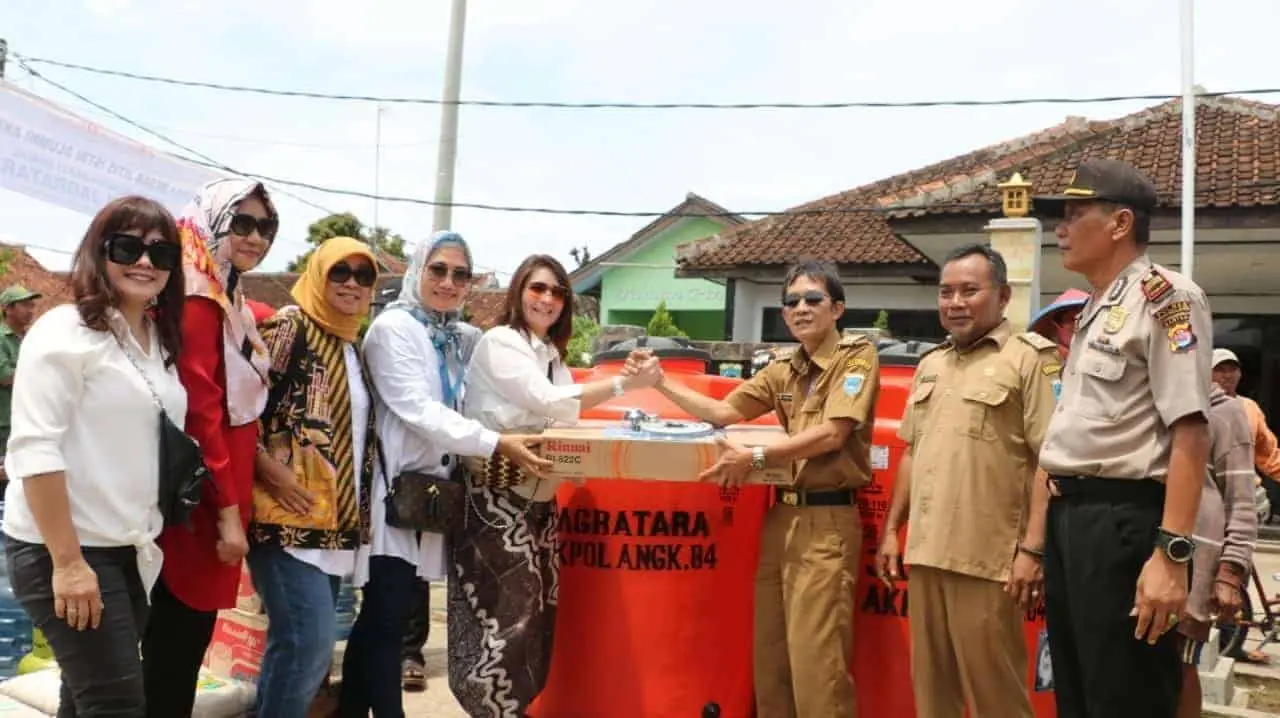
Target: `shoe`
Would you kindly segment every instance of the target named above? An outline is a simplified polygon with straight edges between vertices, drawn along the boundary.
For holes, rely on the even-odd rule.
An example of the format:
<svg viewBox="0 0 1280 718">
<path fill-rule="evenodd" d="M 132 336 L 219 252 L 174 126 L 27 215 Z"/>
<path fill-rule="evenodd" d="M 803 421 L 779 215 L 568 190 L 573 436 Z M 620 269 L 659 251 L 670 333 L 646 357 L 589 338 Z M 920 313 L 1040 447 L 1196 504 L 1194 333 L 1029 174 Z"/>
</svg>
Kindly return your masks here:
<svg viewBox="0 0 1280 718">
<path fill-rule="evenodd" d="M 407 660 L 402 663 L 402 689 L 407 692 L 422 692 L 426 690 L 427 686 L 427 682 L 423 666 L 411 660 Z"/>
</svg>

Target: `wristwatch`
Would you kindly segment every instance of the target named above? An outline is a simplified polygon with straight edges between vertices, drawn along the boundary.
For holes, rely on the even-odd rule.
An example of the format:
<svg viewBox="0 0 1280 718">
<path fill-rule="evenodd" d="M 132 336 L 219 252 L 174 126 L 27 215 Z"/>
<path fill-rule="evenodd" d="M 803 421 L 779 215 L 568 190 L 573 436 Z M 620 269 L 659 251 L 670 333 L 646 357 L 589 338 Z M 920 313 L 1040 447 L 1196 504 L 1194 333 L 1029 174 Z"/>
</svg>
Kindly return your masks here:
<svg viewBox="0 0 1280 718">
<path fill-rule="evenodd" d="M 765 447 L 761 446 L 752 447 L 752 469 L 758 471 L 766 469 L 766 462 Z"/>
<path fill-rule="evenodd" d="M 1180 564 L 1185 564 L 1192 559 L 1195 549 L 1195 542 L 1189 537 L 1173 533 L 1163 528 L 1158 528 L 1156 547 L 1162 550 L 1170 561 Z"/>
</svg>

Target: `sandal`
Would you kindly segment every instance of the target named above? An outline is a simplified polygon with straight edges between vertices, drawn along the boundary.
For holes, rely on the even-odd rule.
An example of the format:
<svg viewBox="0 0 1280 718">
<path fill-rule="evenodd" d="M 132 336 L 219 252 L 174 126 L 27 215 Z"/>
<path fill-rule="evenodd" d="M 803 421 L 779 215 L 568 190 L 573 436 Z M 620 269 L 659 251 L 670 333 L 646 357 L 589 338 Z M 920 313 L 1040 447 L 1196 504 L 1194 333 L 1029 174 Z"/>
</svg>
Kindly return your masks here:
<svg viewBox="0 0 1280 718">
<path fill-rule="evenodd" d="M 402 663 L 402 689 L 407 692 L 422 692 L 426 690 L 427 686 L 427 680 L 424 671 L 424 667 L 411 660 L 407 660 Z"/>
</svg>

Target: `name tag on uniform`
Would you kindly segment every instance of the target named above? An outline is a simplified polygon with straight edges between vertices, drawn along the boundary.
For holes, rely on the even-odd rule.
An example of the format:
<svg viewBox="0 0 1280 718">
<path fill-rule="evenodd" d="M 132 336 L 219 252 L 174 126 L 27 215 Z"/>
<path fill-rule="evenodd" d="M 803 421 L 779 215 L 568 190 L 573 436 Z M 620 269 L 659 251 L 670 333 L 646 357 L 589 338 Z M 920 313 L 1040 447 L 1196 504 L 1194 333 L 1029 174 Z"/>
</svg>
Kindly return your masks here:
<svg viewBox="0 0 1280 718">
<path fill-rule="evenodd" d="M 1121 355 L 1121 351 L 1110 343 L 1097 340 L 1091 340 L 1088 344 L 1088 348 L 1115 356 Z"/>
<path fill-rule="evenodd" d="M 790 393 L 780 393 L 778 397 L 779 401 L 786 402 L 791 402 L 793 399 L 793 395 Z"/>
</svg>

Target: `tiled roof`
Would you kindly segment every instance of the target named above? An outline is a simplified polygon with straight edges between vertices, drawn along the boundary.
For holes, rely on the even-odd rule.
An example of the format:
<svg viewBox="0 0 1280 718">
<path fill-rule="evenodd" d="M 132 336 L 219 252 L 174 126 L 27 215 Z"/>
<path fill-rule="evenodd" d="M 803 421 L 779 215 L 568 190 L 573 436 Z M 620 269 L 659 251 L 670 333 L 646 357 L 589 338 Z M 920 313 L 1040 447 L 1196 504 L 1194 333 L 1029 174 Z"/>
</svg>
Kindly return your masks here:
<svg viewBox="0 0 1280 718">
<path fill-rule="evenodd" d="M 43 296 L 36 301 L 36 312 L 38 316 L 53 307 L 74 301 L 74 297 L 67 274 L 52 272 L 46 269 L 20 246 L 0 246 L 0 252 L 8 253 L 8 265 L 6 271 L 0 275 L 0 289 L 16 284 L 21 284 L 31 291 L 39 293 Z"/>
<path fill-rule="evenodd" d="M 1075 116 L 1054 127 L 794 208 L 787 214 L 762 219 L 678 248 L 678 261 L 684 270 L 722 269 L 745 265 L 783 265 L 804 256 L 846 264 L 928 264 L 924 257 L 894 235 L 889 223 L 893 217 L 926 214 L 997 213 L 1000 197 L 995 185 L 1017 171 L 1034 184 L 1034 192 L 1056 192 L 1066 185 L 1073 168 L 1085 157 L 1112 157 L 1131 162 L 1153 178 L 1164 206 L 1179 206 L 1181 149 L 1181 101 L 1173 100 L 1115 120 L 1093 121 Z M 1280 206 L 1280 106 L 1232 98 L 1201 98 L 1197 104 L 1197 205 L 1204 207 Z M 898 213 L 839 210 L 904 207 Z"/>
<path fill-rule="evenodd" d="M 647 241 L 668 227 L 689 215 L 709 215 L 711 219 L 727 226 L 738 226 L 747 223 L 746 219 L 695 193 L 689 191 L 683 201 L 633 234 L 626 240 L 616 245 L 573 270 L 570 274 L 570 281 L 581 291 L 583 280 L 602 267 L 604 262 L 615 261 L 619 258 L 643 247 Z"/>
<path fill-rule="evenodd" d="M 497 324 L 501 318 L 505 303 L 506 290 L 473 290 L 468 294 L 465 304 L 468 321 L 482 330 L 488 330 Z"/>
</svg>

